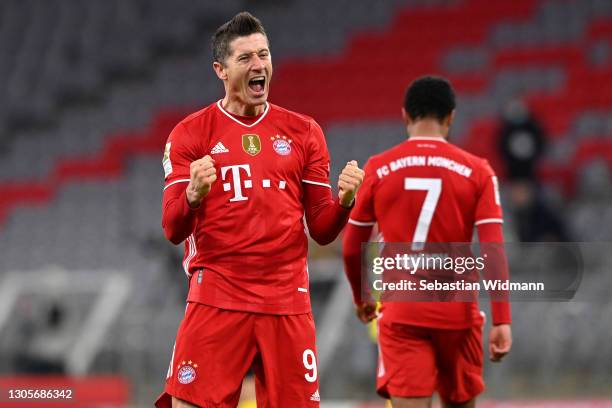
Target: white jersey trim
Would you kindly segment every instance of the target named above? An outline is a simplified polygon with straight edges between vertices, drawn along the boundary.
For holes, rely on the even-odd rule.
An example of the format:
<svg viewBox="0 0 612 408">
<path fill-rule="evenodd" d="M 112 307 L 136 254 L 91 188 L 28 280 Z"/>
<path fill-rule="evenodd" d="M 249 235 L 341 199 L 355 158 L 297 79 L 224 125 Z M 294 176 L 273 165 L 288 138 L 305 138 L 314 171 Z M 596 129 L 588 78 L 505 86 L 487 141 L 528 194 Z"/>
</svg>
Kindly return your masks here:
<svg viewBox="0 0 612 408">
<path fill-rule="evenodd" d="M 354 225 L 362 227 L 366 227 L 373 226 L 377 223 L 375 222 L 363 222 L 354 220 L 349 218 L 348 223 Z"/>
<path fill-rule="evenodd" d="M 499 218 L 490 218 L 488 219 L 484 219 L 476 221 L 474 225 L 477 226 L 482 224 L 491 223 L 502 223 L 503 225 L 503 219 Z"/>
<path fill-rule="evenodd" d="M 445 143 L 449 143 L 444 139 L 440 137 L 430 137 L 418 136 L 416 137 L 409 137 L 408 140 L 411 141 L 427 140 L 428 141 L 437 141 Z"/>
<path fill-rule="evenodd" d="M 244 123 L 237 119 L 224 109 L 221 104 L 222 100 L 219 100 L 217 103 L 218 108 L 228 117 L 239 124 L 245 127 L 250 128 L 256 125 L 263 120 L 263 119 L 267 114 L 269 110 L 269 104 L 266 102 L 265 104 L 266 106 L 262 115 L 253 123 L 249 125 Z"/>
<path fill-rule="evenodd" d="M 190 182 L 190 179 L 180 179 L 172 182 L 166 186 L 165 186 L 163 190 L 165 191 L 166 189 L 175 184 L 185 182 Z"/>
<path fill-rule="evenodd" d="M 331 189 L 331 185 L 329 184 L 318 182 L 313 181 L 304 179 L 301 181 L 304 183 L 326 187 Z"/>
<path fill-rule="evenodd" d="M 189 272 L 189 266 L 191 261 L 197 254 L 197 249 L 195 244 L 195 240 L 193 234 L 192 234 L 188 237 L 187 241 L 189 252 L 187 256 L 184 260 L 183 263 L 183 267 L 185 272 L 188 277 L 191 277 L 191 274 Z"/>
</svg>

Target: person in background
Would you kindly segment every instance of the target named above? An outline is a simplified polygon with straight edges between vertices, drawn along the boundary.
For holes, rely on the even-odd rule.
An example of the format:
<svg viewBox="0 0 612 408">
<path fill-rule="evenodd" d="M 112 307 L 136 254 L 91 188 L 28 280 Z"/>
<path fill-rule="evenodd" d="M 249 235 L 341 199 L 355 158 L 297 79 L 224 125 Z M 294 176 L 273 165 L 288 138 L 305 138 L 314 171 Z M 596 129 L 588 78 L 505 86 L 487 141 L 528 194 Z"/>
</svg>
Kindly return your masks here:
<svg viewBox="0 0 612 408">
<path fill-rule="evenodd" d="M 506 104 L 502 113 L 499 143 L 500 152 L 505 164 L 505 169 L 508 179 L 512 181 L 521 180 L 537 181 L 537 165 L 543 154 L 546 146 L 546 138 L 543 129 L 522 100 L 518 99 L 513 99 Z"/>
<path fill-rule="evenodd" d="M 547 201 L 542 193 L 539 178 L 537 172 L 539 162 L 545 151 L 547 138 L 542 127 L 523 101 L 517 98 L 509 101 L 504 108 L 502 114 L 499 142 L 499 149 L 504 162 L 508 185 L 510 210 L 513 216 L 515 232 L 519 240 L 523 242 L 560 241 L 569 241 L 569 236 L 566 227 L 561 217 Z"/>
<path fill-rule="evenodd" d="M 402 113 L 409 139 L 392 148 L 370 158 L 364 167 L 366 174 L 357 202 L 345 231 L 343 253 L 346 274 L 352 289 L 357 316 L 365 324 L 377 316 L 376 303 L 362 293 L 361 258 L 362 243 L 369 241 L 373 228 L 376 223 L 385 243 L 412 243 L 412 248 L 426 244 L 435 245 L 470 244 L 476 228 L 481 246 L 489 248 L 498 261 L 498 278 L 508 279 L 507 263 L 503 247 L 502 214 L 497 178 L 486 160 L 468 153 L 448 141 L 449 130 L 455 115 L 455 95 L 449 81 L 436 77 L 422 77 L 413 82 L 407 90 Z M 380 351 L 377 382 L 377 390 L 380 395 L 391 400 L 394 408 L 430 408 L 433 392 L 438 391 L 445 407 L 473 407 L 477 396 L 484 390 L 482 336 L 484 321 L 476 301 L 431 301 L 413 301 L 406 299 L 387 302 L 383 299 L 378 321 Z M 491 302 L 492 324 L 489 334 L 489 356 L 492 361 L 500 361 L 510 351 L 512 343 L 510 302 L 503 296 Z"/>
</svg>

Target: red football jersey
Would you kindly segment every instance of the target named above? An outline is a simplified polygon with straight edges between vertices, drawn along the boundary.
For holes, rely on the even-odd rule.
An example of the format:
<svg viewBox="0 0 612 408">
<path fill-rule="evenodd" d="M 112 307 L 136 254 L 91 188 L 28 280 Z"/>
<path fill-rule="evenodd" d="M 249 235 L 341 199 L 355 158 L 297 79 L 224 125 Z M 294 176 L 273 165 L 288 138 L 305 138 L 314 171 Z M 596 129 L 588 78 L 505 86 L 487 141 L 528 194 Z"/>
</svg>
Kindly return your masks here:
<svg viewBox="0 0 612 408">
<path fill-rule="evenodd" d="M 471 154 L 439 138 L 414 137 L 382 153 L 372 157 L 365 166 L 366 175 L 349 222 L 359 226 L 377 225 L 385 242 L 419 242 L 436 243 L 471 242 L 474 226 L 485 223 L 503 223 L 497 180 L 487 161 Z M 481 318 L 476 302 L 388 302 L 382 306 L 386 319 L 408 324 L 441 328 L 464 328 Z"/>
<path fill-rule="evenodd" d="M 267 103 L 263 114 L 254 121 L 232 115 L 223 109 L 219 101 L 189 116 L 178 124 L 169 136 L 164 157 L 165 188 L 178 183 L 189 183 L 189 163 L 208 155 L 214 159 L 218 178 L 198 209 L 195 230 L 185 242 L 184 270 L 191 277 L 188 300 L 226 309 L 277 314 L 297 314 L 310 312 L 308 273 L 306 261 L 308 244 L 304 226 L 303 183 L 307 183 L 329 186 L 329 156 L 322 130 L 312 118 Z"/>
</svg>

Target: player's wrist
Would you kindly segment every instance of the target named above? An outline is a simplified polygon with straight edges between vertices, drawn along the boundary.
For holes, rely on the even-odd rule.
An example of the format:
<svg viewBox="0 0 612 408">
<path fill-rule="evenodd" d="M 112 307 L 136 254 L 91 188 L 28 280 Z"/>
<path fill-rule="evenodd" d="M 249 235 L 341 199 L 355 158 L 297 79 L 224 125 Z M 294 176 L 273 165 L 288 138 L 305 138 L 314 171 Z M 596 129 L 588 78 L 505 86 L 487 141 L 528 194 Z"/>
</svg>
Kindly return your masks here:
<svg viewBox="0 0 612 408">
<path fill-rule="evenodd" d="M 185 192 L 187 201 L 190 208 L 195 209 L 199 208 L 201 204 L 203 197 L 200 193 L 192 188 L 191 184 L 189 184 Z"/>
<path fill-rule="evenodd" d="M 376 301 L 372 295 L 368 290 L 366 290 L 362 293 L 354 293 L 353 296 L 354 306 L 359 307 L 367 304 L 376 303 Z"/>
<path fill-rule="evenodd" d="M 355 203 L 355 197 L 350 197 L 350 200 L 345 196 L 341 197 L 339 197 L 338 202 L 341 207 L 348 210 L 353 208 Z"/>
</svg>

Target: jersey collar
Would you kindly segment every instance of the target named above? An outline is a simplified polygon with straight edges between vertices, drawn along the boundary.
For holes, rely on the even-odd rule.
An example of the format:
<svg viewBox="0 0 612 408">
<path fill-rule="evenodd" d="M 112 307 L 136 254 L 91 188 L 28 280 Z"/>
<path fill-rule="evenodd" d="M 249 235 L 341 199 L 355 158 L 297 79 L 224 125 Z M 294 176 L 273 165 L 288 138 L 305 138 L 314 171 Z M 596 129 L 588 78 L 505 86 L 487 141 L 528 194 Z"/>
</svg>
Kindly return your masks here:
<svg viewBox="0 0 612 408">
<path fill-rule="evenodd" d="M 267 115 L 268 112 L 270 107 L 268 102 L 265 102 L 265 107 L 264 111 L 260 117 L 256 121 L 251 124 L 246 124 L 239 120 L 233 116 L 223 108 L 221 104 L 222 100 L 217 101 L 217 105 L 221 112 L 227 116 L 227 117 L 241 125 L 245 127 L 250 128 L 256 125 L 261 122 L 263 118 Z"/>
<path fill-rule="evenodd" d="M 419 136 L 415 137 L 410 137 L 409 136 L 408 141 L 416 141 L 423 140 L 432 141 L 436 141 L 444 143 L 448 143 L 448 141 L 442 138 L 438 137 L 430 137 Z"/>
</svg>

